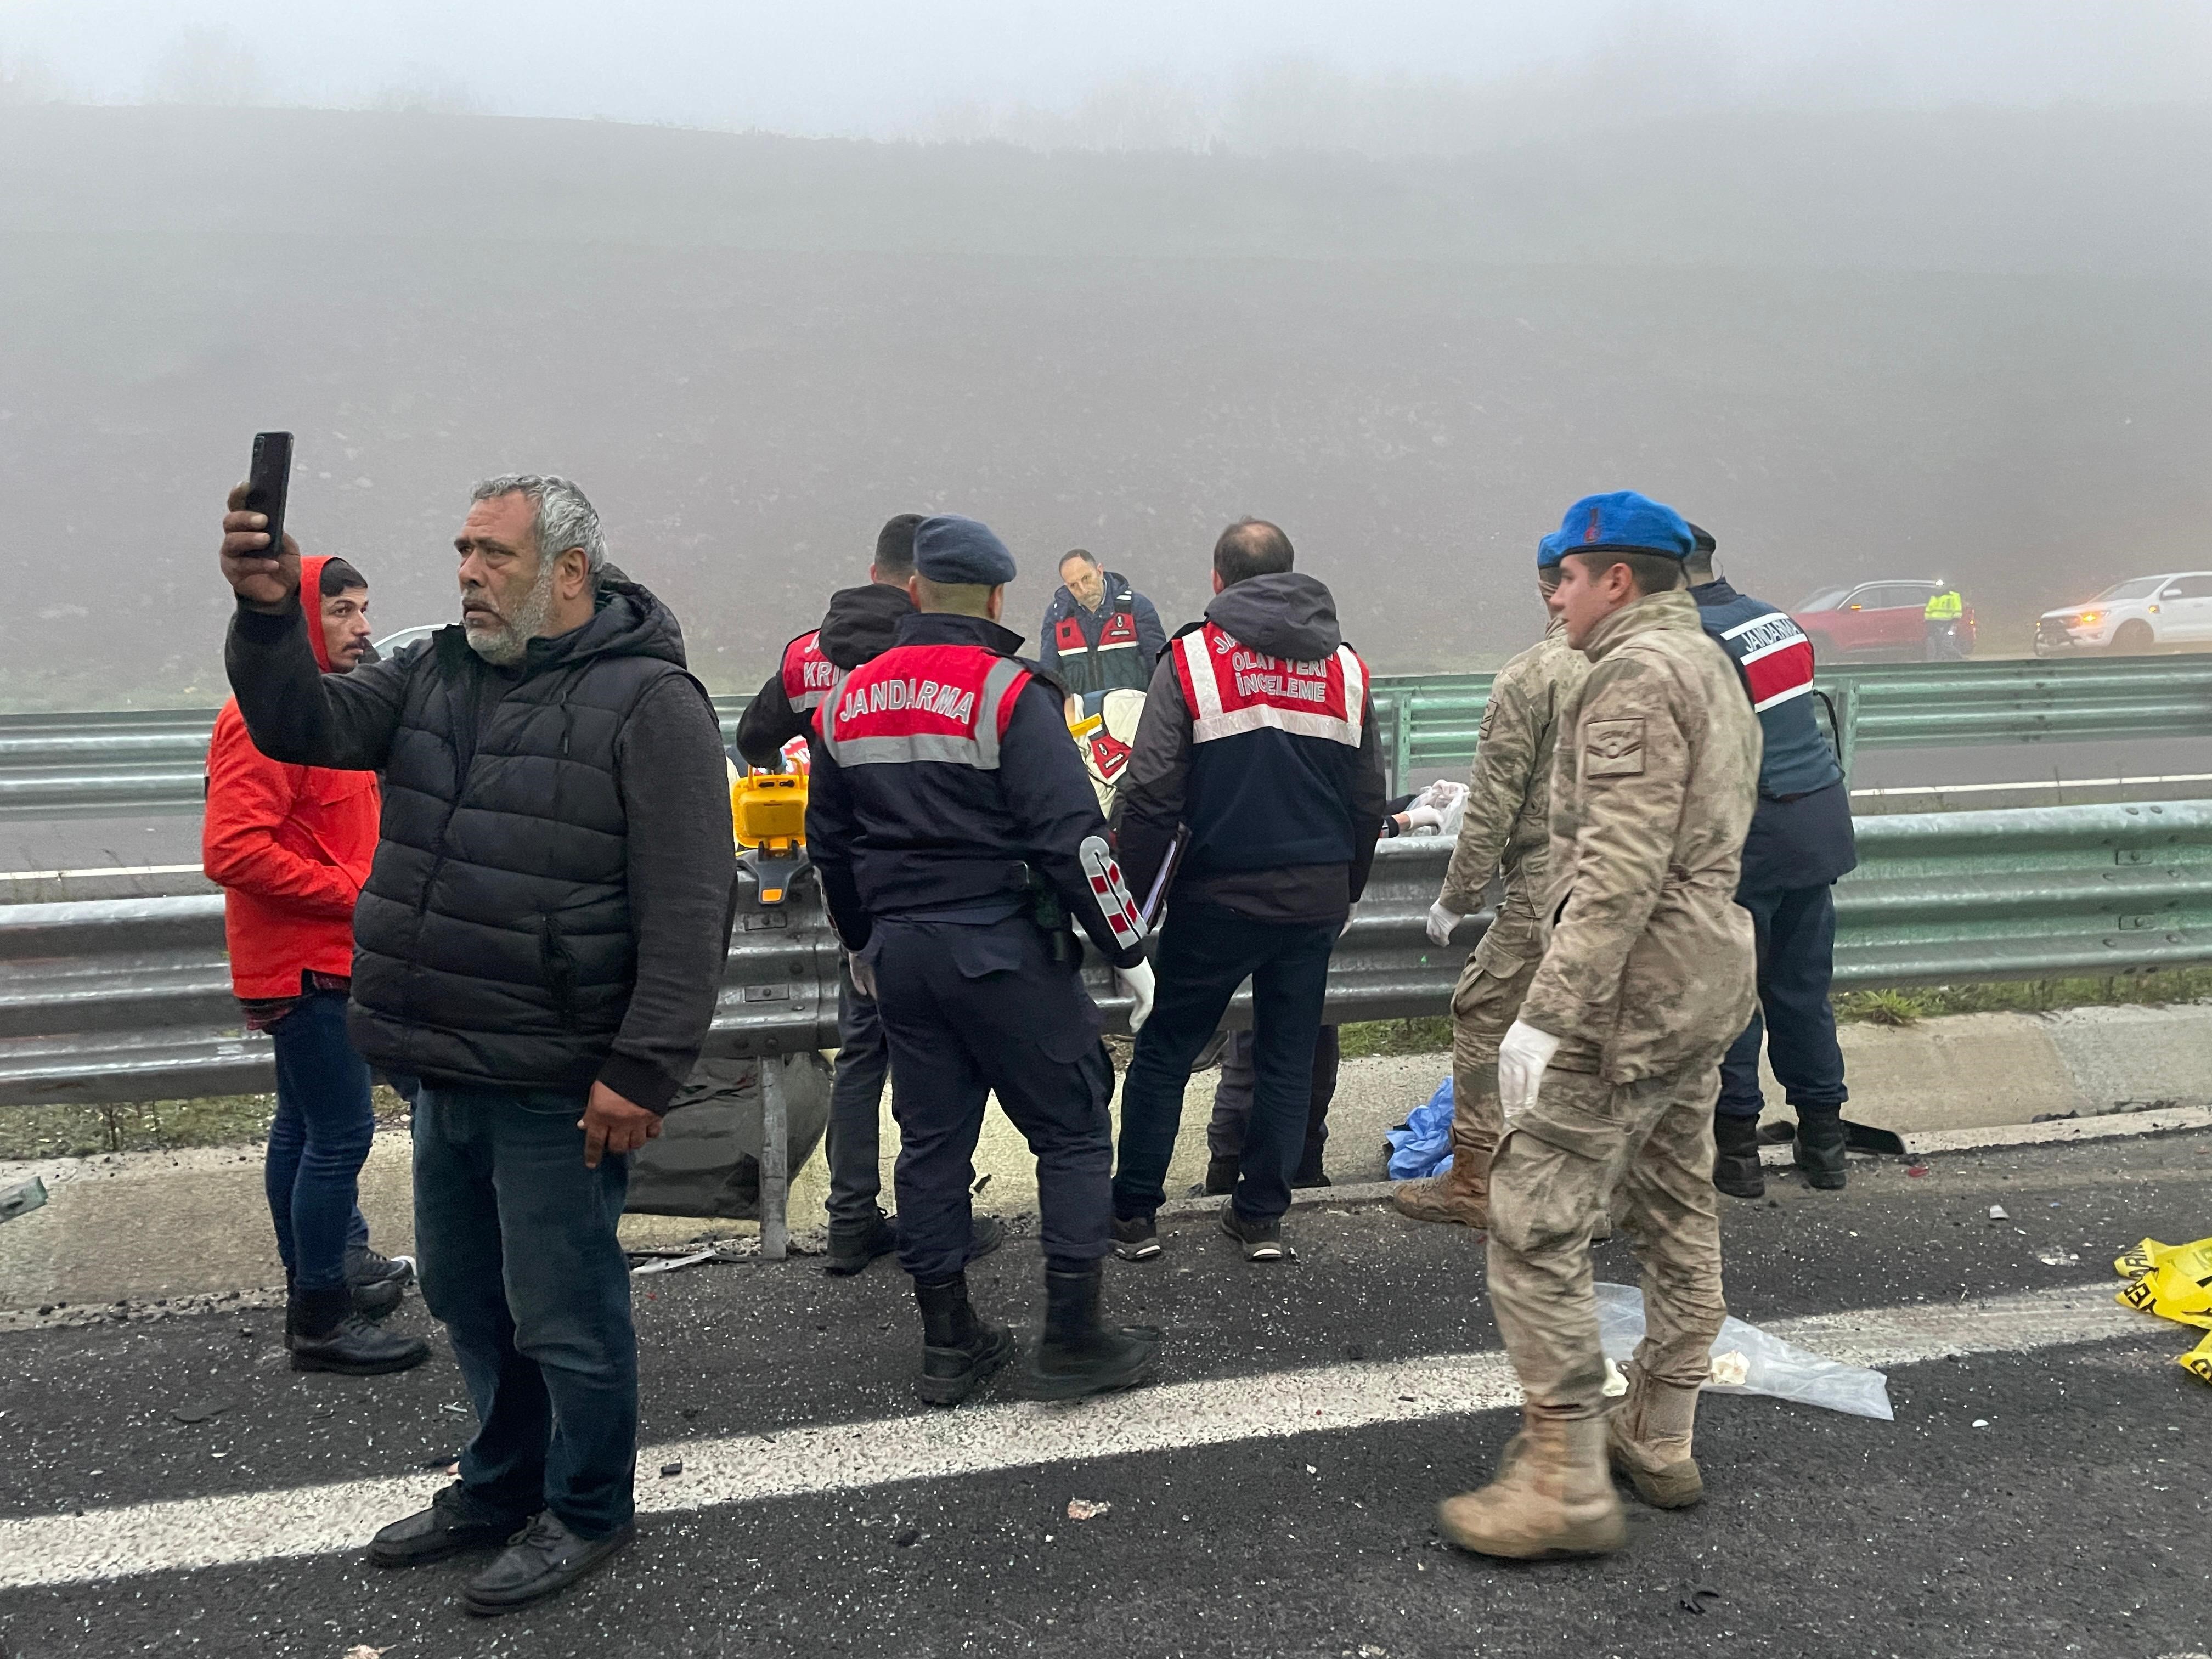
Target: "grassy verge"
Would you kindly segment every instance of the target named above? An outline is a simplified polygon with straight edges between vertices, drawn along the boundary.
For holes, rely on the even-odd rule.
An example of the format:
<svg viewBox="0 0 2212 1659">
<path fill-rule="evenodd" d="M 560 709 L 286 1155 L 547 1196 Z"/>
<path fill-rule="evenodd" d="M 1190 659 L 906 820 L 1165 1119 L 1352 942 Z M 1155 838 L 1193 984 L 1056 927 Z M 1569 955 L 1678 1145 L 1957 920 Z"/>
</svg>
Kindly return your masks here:
<svg viewBox="0 0 2212 1659">
<path fill-rule="evenodd" d="M 104 1152 L 172 1150 L 188 1147 L 245 1145 L 265 1139 L 275 1108 L 274 1095 L 261 1094 L 103 1105 L 0 1106 L 0 1159 L 88 1156 Z M 372 1097 L 380 1127 L 405 1122 L 406 1104 L 390 1090 L 379 1086 Z"/>
<path fill-rule="evenodd" d="M 2147 974 L 1844 992 L 1832 999 L 1838 1023 L 1863 1022 L 1901 1026 L 1942 1015 L 1999 1012 L 2046 1012 L 2063 1008 L 2128 1005 L 2158 1006 L 2212 1000 L 2212 968 L 2191 968 Z M 1443 1052 L 1449 1048 L 1449 1020 L 1437 1017 L 1352 1024 L 1341 1027 L 1342 1052 L 1346 1058 Z"/>
</svg>

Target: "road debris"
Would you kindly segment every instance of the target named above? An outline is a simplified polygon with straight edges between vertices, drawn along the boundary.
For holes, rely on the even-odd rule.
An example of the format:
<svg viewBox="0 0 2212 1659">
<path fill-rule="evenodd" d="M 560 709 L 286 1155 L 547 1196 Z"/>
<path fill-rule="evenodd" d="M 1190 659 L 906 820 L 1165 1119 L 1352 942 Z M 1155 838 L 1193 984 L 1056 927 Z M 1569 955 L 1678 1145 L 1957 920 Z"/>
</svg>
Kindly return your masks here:
<svg viewBox="0 0 2212 1659">
<path fill-rule="evenodd" d="M 630 1269 L 632 1277 L 671 1273 L 717 1259 L 721 1254 L 717 1247 L 710 1245 L 676 1255 L 656 1255 Z"/>
<path fill-rule="evenodd" d="M 2114 1261 L 2114 1271 L 2128 1281 L 2115 1297 L 2124 1305 L 2181 1324 L 2212 1331 L 2212 1237 L 2171 1247 L 2146 1237 Z M 2208 1334 L 2190 1352 L 2177 1357 L 2177 1363 L 2197 1380 L 2212 1384 L 2212 1334 Z"/>
<path fill-rule="evenodd" d="M 1991 1205 L 1988 1212 L 1989 1218 L 1994 1220 L 2008 1220 L 2011 1218 L 2007 1210 L 2001 1205 Z"/>
<path fill-rule="evenodd" d="M 0 1191 L 0 1223 L 11 1220 L 41 1207 L 46 1203 L 48 1194 L 42 1179 L 35 1177 Z"/>
<path fill-rule="evenodd" d="M 678 1477 L 683 1474 L 684 1466 L 681 1458 L 665 1462 L 659 1466 L 659 1476 L 663 1479 L 670 1479 Z"/>
<path fill-rule="evenodd" d="M 173 1419 L 182 1424 L 193 1425 L 209 1421 L 228 1409 L 228 1402 L 208 1398 L 186 1402 L 173 1408 L 170 1414 Z"/>
<path fill-rule="evenodd" d="M 1894 1420 L 1883 1373 L 1832 1361 L 1773 1337 L 1753 1326 L 1729 1316 L 1713 1345 L 1714 1373 L 1705 1386 L 1729 1392 L 1759 1394 L 1881 1420 Z M 1594 1285 L 1603 1350 L 1608 1359 L 1626 1360 L 1645 1333 L 1643 1295 L 1638 1288 L 1601 1282 Z M 1735 1376 L 1737 1364 L 1743 1366 L 1740 1381 L 1725 1381 L 1723 1375 Z"/>
<path fill-rule="evenodd" d="M 2073 1266 L 2080 1261 L 2079 1255 L 2062 1245 L 2055 1245 L 2037 1252 L 2037 1260 L 2045 1265 L 2057 1267 Z"/>
<path fill-rule="evenodd" d="M 1109 1515 L 1114 1505 L 1109 1501 L 1079 1498 L 1071 1498 L 1066 1507 L 1066 1515 L 1070 1521 L 1082 1522 Z"/>
</svg>

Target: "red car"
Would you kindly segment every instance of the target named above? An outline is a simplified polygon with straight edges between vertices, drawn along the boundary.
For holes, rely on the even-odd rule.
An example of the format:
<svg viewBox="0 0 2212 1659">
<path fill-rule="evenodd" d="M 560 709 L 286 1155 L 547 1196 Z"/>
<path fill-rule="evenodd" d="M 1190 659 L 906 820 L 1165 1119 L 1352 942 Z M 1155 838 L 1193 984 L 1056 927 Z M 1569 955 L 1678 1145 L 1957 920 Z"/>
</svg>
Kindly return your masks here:
<svg viewBox="0 0 2212 1659">
<path fill-rule="evenodd" d="M 1926 602 L 1936 594 L 1950 591 L 1951 584 L 1924 579 L 1890 579 L 1821 589 L 1790 613 L 1813 642 L 1817 659 L 1828 662 L 1883 659 L 1923 660 L 1931 657 L 1925 621 Z M 1953 628 L 1954 649 L 1947 655 L 1970 655 L 1975 638 L 1974 611 L 1969 604 Z"/>
</svg>

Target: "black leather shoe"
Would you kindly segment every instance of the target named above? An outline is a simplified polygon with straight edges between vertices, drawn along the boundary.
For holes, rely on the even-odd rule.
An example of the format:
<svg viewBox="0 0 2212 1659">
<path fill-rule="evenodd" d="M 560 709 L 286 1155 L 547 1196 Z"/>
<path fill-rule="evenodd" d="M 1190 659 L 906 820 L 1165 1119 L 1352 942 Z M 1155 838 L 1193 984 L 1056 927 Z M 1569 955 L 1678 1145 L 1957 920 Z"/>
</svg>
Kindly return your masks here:
<svg viewBox="0 0 2212 1659">
<path fill-rule="evenodd" d="M 1714 1120 L 1717 1154 L 1712 1180 L 1717 1190 L 1729 1196 L 1756 1200 L 1765 1195 L 1764 1178 L 1759 1159 L 1759 1135 L 1757 1118 L 1717 1113 Z"/>
<path fill-rule="evenodd" d="M 823 1270 L 835 1276 L 850 1276 L 864 1271 L 874 1260 L 896 1249 L 897 1234 L 890 1219 L 878 1212 L 872 1223 L 845 1230 L 833 1224 L 829 1234 L 829 1259 Z"/>
<path fill-rule="evenodd" d="M 1319 1161 L 1308 1164 L 1303 1164 L 1289 1182 L 1293 1188 L 1312 1188 L 1329 1187 L 1333 1184 Z"/>
<path fill-rule="evenodd" d="M 464 1589 L 464 1605 L 468 1613 L 479 1617 L 496 1616 L 535 1603 L 568 1588 L 635 1537 L 634 1523 L 599 1539 L 580 1539 L 549 1510 L 540 1513 L 483 1571 L 470 1581 Z"/>
<path fill-rule="evenodd" d="M 395 1310 L 403 1298 L 406 1286 L 415 1279 L 415 1266 L 410 1257 L 387 1258 L 367 1246 L 356 1246 L 348 1251 L 345 1269 L 346 1282 L 351 1291 L 356 1311 L 369 1318 L 379 1318 Z"/>
<path fill-rule="evenodd" d="M 1833 1110 L 1822 1113 L 1800 1108 L 1794 1161 L 1814 1188 L 1838 1191 L 1845 1187 L 1847 1132 L 1838 1113 Z"/>
<path fill-rule="evenodd" d="M 494 1547 L 507 1542 L 531 1522 L 529 1513 L 498 1510 L 471 1494 L 457 1480 L 437 1492 L 430 1506 L 381 1528 L 370 1541 L 368 1553 L 372 1563 L 381 1567 L 399 1568 L 435 1562 L 467 1551 Z"/>
<path fill-rule="evenodd" d="M 411 1369 L 429 1358 L 430 1346 L 422 1339 L 386 1331 L 355 1310 L 351 1289 L 343 1284 L 314 1291 L 293 1290 L 287 1303 L 286 1340 L 292 1370 L 358 1376 L 384 1375 Z"/>
<path fill-rule="evenodd" d="M 941 1285 L 915 1282 L 915 1296 L 923 1317 L 925 1342 L 923 1368 L 915 1385 L 918 1395 L 927 1404 L 953 1407 L 970 1395 L 1012 1355 L 1016 1345 L 1011 1331 L 978 1320 L 969 1301 L 964 1275 L 957 1275 Z"/>
</svg>

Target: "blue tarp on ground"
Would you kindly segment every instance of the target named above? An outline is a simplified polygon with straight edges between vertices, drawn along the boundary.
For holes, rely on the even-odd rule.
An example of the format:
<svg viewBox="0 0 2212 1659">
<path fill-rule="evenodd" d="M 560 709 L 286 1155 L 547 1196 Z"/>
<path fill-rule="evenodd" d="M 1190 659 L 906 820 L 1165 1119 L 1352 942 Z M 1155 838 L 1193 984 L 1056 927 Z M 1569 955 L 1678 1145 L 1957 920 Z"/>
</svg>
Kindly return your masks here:
<svg viewBox="0 0 2212 1659">
<path fill-rule="evenodd" d="M 1411 1112 L 1404 1126 L 1386 1132 L 1390 1152 L 1387 1169 L 1390 1177 L 1400 1181 L 1438 1174 L 1450 1166 L 1450 1127 L 1455 1109 L 1452 1081 L 1448 1076 L 1425 1103 Z"/>
</svg>

